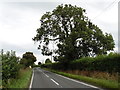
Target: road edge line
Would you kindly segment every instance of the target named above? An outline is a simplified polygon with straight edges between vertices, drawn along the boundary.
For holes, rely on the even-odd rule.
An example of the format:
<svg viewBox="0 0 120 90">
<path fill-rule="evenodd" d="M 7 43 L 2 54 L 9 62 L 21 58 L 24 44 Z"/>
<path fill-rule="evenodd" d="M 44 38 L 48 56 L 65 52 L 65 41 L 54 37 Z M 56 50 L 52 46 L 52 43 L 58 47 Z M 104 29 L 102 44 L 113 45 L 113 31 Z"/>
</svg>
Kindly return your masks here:
<svg viewBox="0 0 120 90">
<path fill-rule="evenodd" d="M 29 88 L 29 90 L 31 90 L 33 81 L 34 73 L 34 69 L 33 69 L 31 81 Z"/>
<path fill-rule="evenodd" d="M 59 76 L 67 79 L 81 84 L 94 88 L 102 90 L 104 90 L 100 88 L 92 85 L 91 84 L 87 84 L 87 83 L 76 80 L 68 77 L 62 76 L 64 75 L 57 74 L 55 74 Z"/>
</svg>

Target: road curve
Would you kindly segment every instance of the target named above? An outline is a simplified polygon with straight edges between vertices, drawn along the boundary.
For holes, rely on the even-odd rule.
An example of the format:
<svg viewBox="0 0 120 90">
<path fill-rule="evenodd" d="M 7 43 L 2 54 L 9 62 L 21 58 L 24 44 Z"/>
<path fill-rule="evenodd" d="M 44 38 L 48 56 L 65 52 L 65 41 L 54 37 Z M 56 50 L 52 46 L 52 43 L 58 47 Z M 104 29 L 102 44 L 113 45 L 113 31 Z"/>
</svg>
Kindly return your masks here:
<svg viewBox="0 0 120 90">
<path fill-rule="evenodd" d="M 61 75 L 56 74 L 49 71 L 44 70 L 38 67 L 33 69 L 33 73 L 30 86 L 30 89 L 35 88 L 79 88 L 79 89 L 81 88 L 85 88 L 93 90 L 103 90 L 95 86 L 84 83 L 76 80 L 65 77 Z"/>
</svg>

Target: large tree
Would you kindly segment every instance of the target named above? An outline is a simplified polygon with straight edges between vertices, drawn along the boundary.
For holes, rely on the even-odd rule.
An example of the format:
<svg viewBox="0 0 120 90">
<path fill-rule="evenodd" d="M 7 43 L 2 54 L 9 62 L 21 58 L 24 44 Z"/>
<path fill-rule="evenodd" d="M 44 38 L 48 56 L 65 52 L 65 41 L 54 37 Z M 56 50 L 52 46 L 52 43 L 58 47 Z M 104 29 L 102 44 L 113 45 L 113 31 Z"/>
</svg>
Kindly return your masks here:
<svg viewBox="0 0 120 90">
<path fill-rule="evenodd" d="M 89 18 L 85 16 L 86 11 L 83 8 L 75 6 L 64 4 L 66 5 L 60 5 L 55 9 L 51 12 L 47 12 L 42 16 L 40 21 L 41 23 L 40 28 L 37 29 L 37 33 L 35 37 L 32 39 L 35 41 L 39 41 L 40 43 L 38 49 L 41 49 L 43 55 L 50 55 L 54 53 L 56 53 L 56 56 L 54 56 L 56 61 L 64 61 L 68 62 L 68 61 L 77 59 L 81 57 L 91 56 L 95 56 L 101 54 L 107 54 L 107 51 L 113 50 L 114 46 L 114 41 L 112 35 L 107 33 L 104 34 L 98 26 L 92 23 Z M 57 47 L 58 48 L 53 51 L 55 52 L 51 52 L 49 45 L 50 42 L 54 42 L 56 45 Z"/>
<path fill-rule="evenodd" d="M 52 63 L 50 59 L 48 57 L 45 61 L 45 63 Z"/>
<path fill-rule="evenodd" d="M 21 65 L 22 63 L 25 67 L 25 68 L 29 66 L 32 66 L 36 60 L 36 58 L 33 54 L 32 52 L 25 52 L 27 53 L 23 54 L 23 56 L 20 62 Z"/>
</svg>

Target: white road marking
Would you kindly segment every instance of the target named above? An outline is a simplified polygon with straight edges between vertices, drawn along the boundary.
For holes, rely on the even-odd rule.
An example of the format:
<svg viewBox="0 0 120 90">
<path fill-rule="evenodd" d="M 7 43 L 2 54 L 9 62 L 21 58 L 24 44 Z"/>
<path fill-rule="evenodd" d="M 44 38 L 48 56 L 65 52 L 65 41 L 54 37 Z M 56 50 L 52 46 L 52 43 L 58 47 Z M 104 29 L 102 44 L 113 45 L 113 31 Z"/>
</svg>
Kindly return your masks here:
<svg viewBox="0 0 120 90">
<path fill-rule="evenodd" d="M 65 78 L 69 80 L 71 80 L 78 83 L 88 86 L 93 88 L 97 88 L 101 90 L 104 90 L 102 89 L 92 85 L 87 84 L 83 82 L 78 81 L 67 77 L 65 77 L 61 75 L 55 74 L 61 77 Z"/>
<path fill-rule="evenodd" d="M 37 70 L 41 72 L 43 71 L 39 70 Z"/>
<path fill-rule="evenodd" d="M 38 69 L 36 69 L 41 72 L 43 71 Z"/>
<path fill-rule="evenodd" d="M 33 71 L 31 81 L 29 88 L 29 90 L 31 90 L 33 81 L 34 73 L 34 68 Z"/>
<path fill-rule="evenodd" d="M 43 72 L 41 71 L 43 70 L 39 70 L 38 68 L 38 70 L 43 73 L 46 77 L 50 77 L 48 75 Z"/>
<path fill-rule="evenodd" d="M 46 77 L 50 77 L 46 74 L 45 73 Z"/>
<path fill-rule="evenodd" d="M 55 80 L 51 79 L 55 84 L 59 85 Z"/>
</svg>

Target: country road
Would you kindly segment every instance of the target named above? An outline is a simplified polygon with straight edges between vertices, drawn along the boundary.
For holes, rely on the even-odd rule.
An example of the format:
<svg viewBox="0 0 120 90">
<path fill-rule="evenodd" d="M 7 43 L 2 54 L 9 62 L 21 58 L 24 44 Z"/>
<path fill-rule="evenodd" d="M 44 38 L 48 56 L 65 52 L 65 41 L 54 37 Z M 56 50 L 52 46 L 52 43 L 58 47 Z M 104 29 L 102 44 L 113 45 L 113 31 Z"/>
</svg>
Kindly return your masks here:
<svg viewBox="0 0 120 90">
<path fill-rule="evenodd" d="M 33 71 L 33 73 L 31 81 L 30 88 L 89 88 L 90 89 L 91 87 L 91 90 L 99 90 L 101 89 L 92 85 L 87 84 L 76 80 L 65 77 L 61 75 L 56 74 L 42 69 L 40 68 L 34 68 Z"/>
</svg>

